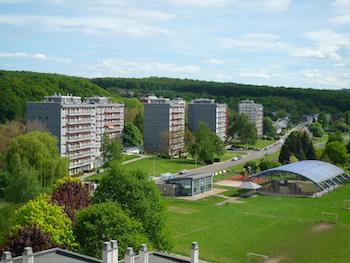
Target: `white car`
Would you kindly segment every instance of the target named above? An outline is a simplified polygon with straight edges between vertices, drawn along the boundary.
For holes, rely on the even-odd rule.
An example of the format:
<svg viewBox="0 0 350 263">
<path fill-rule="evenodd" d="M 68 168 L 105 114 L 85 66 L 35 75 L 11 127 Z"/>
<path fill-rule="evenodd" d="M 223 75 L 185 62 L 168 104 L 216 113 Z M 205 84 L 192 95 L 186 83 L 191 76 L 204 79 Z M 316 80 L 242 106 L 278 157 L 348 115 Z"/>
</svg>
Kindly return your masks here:
<svg viewBox="0 0 350 263">
<path fill-rule="evenodd" d="M 232 161 L 236 161 L 240 159 L 238 157 L 234 157 L 233 156 Z"/>
<path fill-rule="evenodd" d="M 187 173 L 189 171 L 186 169 L 184 169 L 180 171 L 179 170 L 178 174 L 183 175 Z"/>
</svg>

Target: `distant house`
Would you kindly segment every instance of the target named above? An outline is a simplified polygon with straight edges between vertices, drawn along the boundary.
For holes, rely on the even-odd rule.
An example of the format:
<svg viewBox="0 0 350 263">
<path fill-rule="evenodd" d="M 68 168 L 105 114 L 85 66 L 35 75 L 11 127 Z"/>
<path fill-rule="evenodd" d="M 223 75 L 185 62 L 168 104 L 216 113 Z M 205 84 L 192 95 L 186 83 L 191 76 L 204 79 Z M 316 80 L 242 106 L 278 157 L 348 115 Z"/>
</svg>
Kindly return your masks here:
<svg viewBox="0 0 350 263">
<path fill-rule="evenodd" d="M 193 175 L 185 175 L 181 176 L 171 177 L 158 184 L 159 187 L 163 195 L 174 196 L 191 196 L 199 194 L 213 190 L 213 174 L 195 174 Z"/>
<path fill-rule="evenodd" d="M 305 122 L 307 124 L 311 124 L 313 122 L 318 122 L 318 120 L 319 114 L 309 114 L 307 115 L 303 115 L 302 118 L 303 122 Z"/>
<path fill-rule="evenodd" d="M 289 119 L 288 115 L 287 117 L 281 118 L 277 120 L 274 123 L 273 121 L 273 126 L 275 127 L 277 135 L 278 134 L 279 134 L 285 129 L 288 127 Z"/>
<path fill-rule="evenodd" d="M 4 252 L 1 258 L 1 263 L 198 263 L 203 261 L 199 261 L 199 250 L 197 242 L 192 242 L 192 249 L 191 258 L 158 252 L 149 252 L 146 245 L 142 245 L 138 253 L 134 253 L 133 248 L 129 247 L 126 249 L 124 260 L 118 260 L 118 246 L 117 241 L 113 240 L 112 241 L 104 242 L 102 252 L 102 260 L 77 253 L 58 248 L 49 249 L 47 250 L 34 253 L 33 252 L 31 247 L 26 247 L 22 256 L 12 258 L 11 254 L 8 250 Z"/>
</svg>

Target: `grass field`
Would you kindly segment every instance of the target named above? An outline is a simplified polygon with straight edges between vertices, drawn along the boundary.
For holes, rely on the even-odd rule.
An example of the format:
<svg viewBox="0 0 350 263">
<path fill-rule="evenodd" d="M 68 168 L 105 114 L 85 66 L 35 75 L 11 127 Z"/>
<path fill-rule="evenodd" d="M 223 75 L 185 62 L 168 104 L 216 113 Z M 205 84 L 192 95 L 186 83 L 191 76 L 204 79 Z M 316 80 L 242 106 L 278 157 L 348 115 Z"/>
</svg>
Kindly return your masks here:
<svg viewBox="0 0 350 263">
<path fill-rule="evenodd" d="M 302 263 L 334 262 L 343 263 L 349 262 L 350 252 L 348 248 L 350 244 L 350 211 L 343 209 L 343 199 L 350 199 L 350 185 L 347 185 L 319 199 L 278 197 L 267 197 L 259 196 L 255 198 L 241 199 L 245 203 L 220 206 L 215 204 L 225 199 L 218 197 L 210 197 L 204 200 L 193 202 L 175 199 L 166 199 L 168 206 L 168 217 L 167 224 L 175 245 L 174 252 L 189 256 L 191 241 L 199 242 L 201 258 L 212 262 L 229 263 L 247 262 L 246 254 L 250 252 L 265 254 L 280 261 L 273 262 Z M 320 211 L 335 212 L 339 217 L 339 224 L 320 224 Z"/>
<path fill-rule="evenodd" d="M 123 154 L 123 158 L 122 156 L 123 161 L 126 161 L 138 158 L 139 157 L 141 156 L 139 155 L 127 154 Z"/>
<path fill-rule="evenodd" d="M 192 169 L 198 167 L 203 166 L 203 164 L 198 164 L 196 165 L 194 159 L 168 159 L 157 157 L 145 159 L 130 163 L 125 166 L 128 169 L 139 169 L 146 172 L 149 176 L 158 176 L 163 173 L 169 172 L 174 173 L 184 169 Z M 239 153 L 230 151 L 226 151 L 224 155 L 220 158 L 222 162 L 223 161 L 231 159 L 235 156 L 240 156 L 244 153 Z M 93 175 L 85 179 L 90 181 L 99 180 L 103 177 L 104 173 Z"/>
</svg>

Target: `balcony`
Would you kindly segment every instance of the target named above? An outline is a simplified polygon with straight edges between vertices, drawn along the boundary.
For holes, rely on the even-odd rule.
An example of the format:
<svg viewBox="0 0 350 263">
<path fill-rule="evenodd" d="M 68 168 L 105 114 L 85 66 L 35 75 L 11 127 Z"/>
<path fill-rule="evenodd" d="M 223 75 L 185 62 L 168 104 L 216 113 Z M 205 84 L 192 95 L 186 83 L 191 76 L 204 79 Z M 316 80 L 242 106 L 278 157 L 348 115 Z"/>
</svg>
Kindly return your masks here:
<svg viewBox="0 0 350 263">
<path fill-rule="evenodd" d="M 93 162 L 93 160 L 91 159 L 87 160 L 85 160 L 81 162 L 71 162 L 69 165 L 69 169 L 72 169 L 85 166 L 89 165 L 90 166 Z"/>
<path fill-rule="evenodd" d="M 94 115 L 94 112 L 92 111 L 69 111 L 65 114 L 68 116 L 87 116 Z"/>
<path fill-rule="evenodd" d="M 68 147 L 67 147 L 69 152 L 72 151 L 85 149 L 92 148 L 92 144 L 88 143 L 89 144 L 77 145 L 68 145 Z"/>
<path fill-rule="evenodd" d="M 74 142 L 83 141 L 90 140 L 92 139 L 92 135 L 87 135 L 89 136 L 82 136 L 70 138 L 68 136 L 67 141 L 68 142 Z"/>
<path fill-rule="evenodd" d="M 105 120 L 114 119 L 122 119 L 123 117 L 123 115 L 121 114 L 114 114 L 112 115 L 105 115 L 104 118 Z"/>
<path fill-rule="evenodd" d="M 91 127 L 89 128 L 81 128 L 69 129 L 68 128 L 66 132 L 70 134 L 81 133 L 88 132 L 92 132 L 93 130 L 93 128 Z"/>
<path fill-rule="evenodd" d="M 83 124 L 86 124 L 93 123 L 93 120 L 91 119 L 67 119 L 67 125 Z"/>
<path fill-rule="evenodd" d="M 81 159 L 81 158 L 93 156 L 93 152 L 89 151 L 87 152 L 82 153 L 71 155 L 69 155 L 70 160 L 72 160 Z"/>
</svg>

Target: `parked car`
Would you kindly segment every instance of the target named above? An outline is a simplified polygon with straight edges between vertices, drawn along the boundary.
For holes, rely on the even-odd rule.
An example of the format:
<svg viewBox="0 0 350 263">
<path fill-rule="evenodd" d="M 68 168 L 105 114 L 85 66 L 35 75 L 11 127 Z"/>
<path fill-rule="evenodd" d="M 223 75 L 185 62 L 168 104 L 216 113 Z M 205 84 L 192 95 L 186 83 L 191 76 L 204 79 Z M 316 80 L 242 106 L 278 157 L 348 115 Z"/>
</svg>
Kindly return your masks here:
<svg viewBox="0 0 350 263">
<path fill-rule="evenodd" d="M 178 173 L 178 174 L 183 175 L 187 173 L 189 171 L 186 169 L 182 169 L 184 170 L 180 170 Z"/>
<path fill-rule="evenodd" d="M 236 161 L 240 159 L 238 157 L 234 157 L 233 156 L 232 161 Z"/>
</svg>

